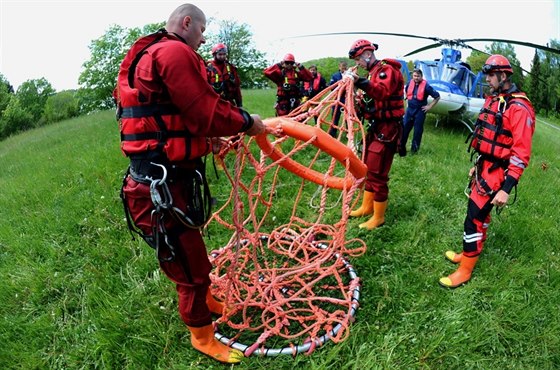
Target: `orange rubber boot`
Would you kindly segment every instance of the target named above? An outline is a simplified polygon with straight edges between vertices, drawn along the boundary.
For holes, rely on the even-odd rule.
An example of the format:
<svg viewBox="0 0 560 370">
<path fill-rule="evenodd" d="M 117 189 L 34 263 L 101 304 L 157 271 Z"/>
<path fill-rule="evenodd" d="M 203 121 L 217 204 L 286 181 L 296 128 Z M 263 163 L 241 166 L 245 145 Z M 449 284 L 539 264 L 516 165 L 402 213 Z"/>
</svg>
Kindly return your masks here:
<svg viewBox="0 0 560 370">
<path fill-rule="evenodd" d="M 208 289 L 206 297 L 206 302 L 209 309 L 211 313 L 218 315 L 222 315 L 224 311 L 225 305 L 221 302 L 217 301 L 213 296 L 210 291 L 210 289 Z"/>
<path fill-rule="evenodd" d="M 461 254 L 463 253 L 456 253 L 452 251 L 446 251 L 445 254 L 446 259 L 455 264 L 460 263 L 463 255 Z"/>
<path fill-rule="evenodd" d="M 443 286 L 449 288 L 455 288 L 469 281 L 471 277 L 472 272 L 475 266 L 479 256 L 473 257 L 468 257 L 463 255 L 458 270 L 446 277 L 440 278 L 439 283 Z"/>
<path fill-rule="evenodd" d="M 241 362 L 241 361 L 244 356 L 241 351 L 231 348 L 223 344 L 214 337 L 214 329 L 212 324 L 201 327 L 188 327 L 191 333 L 191 343 L 194 348 L 204 354 L 220 362 L 224 363 L 233 364 Z"/>
<path fill-rule="evenodd" d="M 359 217 L 367 215 L 371 215 L 373 212 L 373 200 L 374 194 L 373 192 L 365 191 L 363 196 L 362 205 L 357 209 L 351 212 L 349 216 L 352 217 Z"/>
<path fill-rule="evenodd" d="M 388 204 L 388 200 L 382 202 L 373 202 L 373 210 L 374 208 L 373 216 L 366 222 L 359 225 L 359 228 L 365 228 L 369 230 L 372 230 L 383 225 L 385 222 L 385 212 Z"/>
</svg>

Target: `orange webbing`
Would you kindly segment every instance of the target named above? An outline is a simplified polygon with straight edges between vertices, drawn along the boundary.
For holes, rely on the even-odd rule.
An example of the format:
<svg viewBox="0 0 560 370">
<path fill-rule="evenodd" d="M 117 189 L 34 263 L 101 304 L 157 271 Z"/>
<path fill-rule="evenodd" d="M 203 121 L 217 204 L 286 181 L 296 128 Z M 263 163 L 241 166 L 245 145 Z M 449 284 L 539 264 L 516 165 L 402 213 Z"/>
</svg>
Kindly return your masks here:
<svg viewBox="0 0 560 370">
<path fill-rule="evenodd" d="M 367 247 L 361 239 L 346 239 L 346 229 L 350 208 L 357 197 L 364 180 L 353 175 L 362 164 L 331 156 L 328 150 L 320 150 L 333 139 L 315 131 L 306 141 L 283 136 L 268 144 L 273 148 L 282 148 L 277 157 L 272 160 L 254 144 L 255 139 L 242 140 L 235 148 L 236 156 L 226 158 L 226 152 L 220 154 L 227 161 L 223 171 L 230 184 L 229 193 L 221 206 L 214 214 L 208 226 L 210 235 L 232 235 L 225 246 L 211 252 L 211 261 L 215 267 L 211 275 L 213 296 L 226 303 L 227 311 L 218 321 L 224 329 L 232 332 L 232 340 L 250 342 L 251 346 L 247 353 L 263 346 L 274 337 L 274 342 L 285 341 L 291 347 L 295 342 L 312 341 L 339 326 L 343 328 L 330 338 L 336 342 L 346 338 L 356 304 L 353 295 L 359 285 L 359 278 L 349 275 L 346 259 L 363 254 Z M 363 128 L 355 113 L 353 82 L 348 80 L 343 80 L 325 90 L 292 113 L 288 125 L 309 125 L 313 117 L 317 117 L 316 127 L 326 130 L 333 126 L 331 110 L 338 105 L 343 107 L 337 138 L 345 149 L 333 154 L 347 150 L 355 157 L 356 142 L 364 138 Z M 323 174 L 326 185 L 328 178 L 339 177 L 343 183 L 339 189 L 321 185 L 319 207 L 312 209 L 306 204 L 317 185 L 283 170 L 280 162 L 293 159 L 306 168 Z M 338 209 L 328 206 L 338 199 L 342 201 Z M 320 136 L 326 141 L 318 144 L 314 141 Z M 341 104 L 341 97 L 346 94 L 346 101 Z"/>
</svg>

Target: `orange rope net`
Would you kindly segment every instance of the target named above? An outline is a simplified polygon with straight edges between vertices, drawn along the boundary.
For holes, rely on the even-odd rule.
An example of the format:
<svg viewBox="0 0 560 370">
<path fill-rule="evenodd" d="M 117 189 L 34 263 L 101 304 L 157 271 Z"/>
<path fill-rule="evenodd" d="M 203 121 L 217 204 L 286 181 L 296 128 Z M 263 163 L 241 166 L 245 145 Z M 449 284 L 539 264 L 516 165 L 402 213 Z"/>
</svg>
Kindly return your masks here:
<svg viewBox="0 0 560 370">
<path fill-rule="evenodd" d="M 359 302 L 359 279 L 346 258 L 363 254 L 367 247 L 361 239 L 346 240 L 346 227 L 350 210 L 357 200 L 365 175 L 365 166 L 356 154 L 356 148 L 364 137 L 363 127 L 354 110 L 354 90 L 352 81 L 342 79 L 299 107 L 288 116 L 264 120 L 266 124 L 281 125 L 290 135 L 275 138 L 269 143 L 267 135 L 231 144 L 217 157 L 229 182 L 213 193 L 228 194 L 222 205 L 213 215 L 208 227 L 210 235 L 232 235 L 225 246 L 209 253 L 213 266 L 211 291 L 216 298 L 225 302 L 228 310 L 217 322 L 221 331 L 215 335 L 221 341 L 244 352 L 246 356 L 309 353 L 329 340 L 336 342 L 346 339 Z M 342 108 L 340 125 L 336 126 L 333 113 L 334 108 Z M 325 133 L 331 128 L 337 128 L 337 138 Z M 236 152 L 235 156 L 227 155 L 228 150 Z M 258 147 L 267 146 L 267 153 Z M 307 133 L 296 139 L 300 132 Z"/>
</svg>

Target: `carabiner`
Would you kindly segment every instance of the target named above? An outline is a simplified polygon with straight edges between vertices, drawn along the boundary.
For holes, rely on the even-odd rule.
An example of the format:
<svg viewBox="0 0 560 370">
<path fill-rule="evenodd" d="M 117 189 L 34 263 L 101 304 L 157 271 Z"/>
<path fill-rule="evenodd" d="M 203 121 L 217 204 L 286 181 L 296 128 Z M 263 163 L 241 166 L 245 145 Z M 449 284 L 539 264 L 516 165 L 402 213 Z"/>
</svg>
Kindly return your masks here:
<svg viewBox="0 0 560 370">
<path fill-rule="evenodd" d="M 161 167 L 163 174 L 162 178 L 159 181 L 158 185 L 162 185 L 166 180 L 167 176 L 167 170 L 165 166 L 157 163 L 151 162 L 150 163 L 150 164 L 156 166 Z"/>
</svg>

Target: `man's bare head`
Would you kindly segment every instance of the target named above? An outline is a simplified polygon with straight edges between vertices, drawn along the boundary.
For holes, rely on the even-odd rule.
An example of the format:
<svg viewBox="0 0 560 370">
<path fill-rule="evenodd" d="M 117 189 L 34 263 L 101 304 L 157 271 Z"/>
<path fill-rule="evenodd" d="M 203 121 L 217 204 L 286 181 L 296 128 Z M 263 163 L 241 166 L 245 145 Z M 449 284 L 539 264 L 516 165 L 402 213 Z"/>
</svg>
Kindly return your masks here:
<svg viewBox="0 0 560 370">
<path fill-rule="evenodd" d="M 172 12 L 166 24 L 166 30 L 171 33 L 175 33 L 184 39 L 189 46 L 196 50 L 206 41 L 203 35 L 206 28 L 206 17 L 202 10 L 192 4 L 183 4 Z"/>
</svg>

